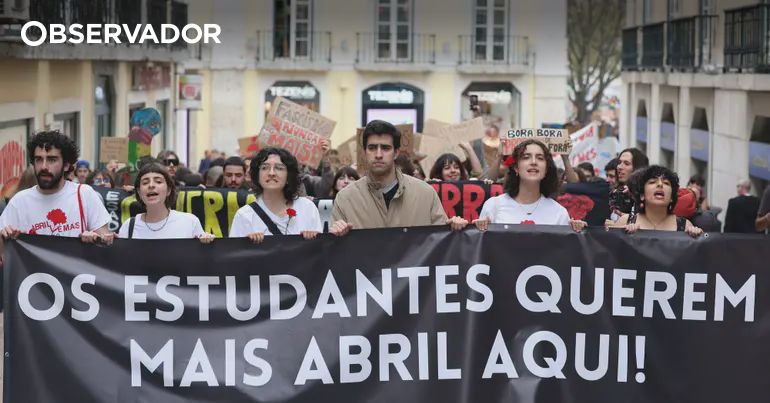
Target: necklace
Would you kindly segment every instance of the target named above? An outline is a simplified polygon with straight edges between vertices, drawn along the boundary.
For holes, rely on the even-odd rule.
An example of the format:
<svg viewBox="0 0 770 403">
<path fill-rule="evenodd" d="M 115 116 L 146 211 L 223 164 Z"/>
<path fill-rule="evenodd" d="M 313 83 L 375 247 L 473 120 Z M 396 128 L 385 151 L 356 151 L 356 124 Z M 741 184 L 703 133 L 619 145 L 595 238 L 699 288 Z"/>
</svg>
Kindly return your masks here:
<svg viewBox="0 0 770 403">
<path fill-rule="evenodd" d="M 523 207 L 525 206 L 517 201 L 516 200 L 517 205 L 521 208 L 521 210 L 525 212 L 527 216 L 528 216 L 532 215 L 537 208 L 538 208 L 540 201 L 542 198 L 543 197 L 539 198 L 535 204 L 535 206 L 532 210 L 528 211 Z"/>
<path fill-rule="evenodd" d="M 163 229 L 166 225 L 169 219 L 170 215 L 170 210 L 168 214 L 166 217 L 163 221 L 163 224 L 158 228 L 157 229 L 152 227 L 149 222 L 145 221 L 145 226 L 146 224 L 147 228 L 154 232 L 157 232 Z M 146 212 L 144 218 L 146 219 Z"/>
<path fill-rule="evenodd" d="M 650 219 L 647 215 L 644 215 L 645 219 L 652 225 L 654 230 L 658 230 L 658 227 L 662 225 L 668 220 L 668 216 L 666 216 L 659 222 L 657 224 Z"/>
</svg>

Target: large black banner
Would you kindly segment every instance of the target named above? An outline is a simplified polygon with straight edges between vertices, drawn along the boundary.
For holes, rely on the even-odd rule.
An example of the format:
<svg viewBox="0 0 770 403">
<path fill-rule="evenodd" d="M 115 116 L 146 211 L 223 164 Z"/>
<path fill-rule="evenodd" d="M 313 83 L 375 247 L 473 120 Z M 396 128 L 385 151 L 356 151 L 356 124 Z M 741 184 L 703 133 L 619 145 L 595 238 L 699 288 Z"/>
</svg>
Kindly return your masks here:
<svg viewBox="0 0 770 403">
<path fill-rule="evenodd" d="M 117 240 L 110 248 L 83 244 L 79 240 L 26 236 L 5 246 L 6 345 L 4 390 L 6 402 L 512 402 L 767 402 L 770 380 L 770 278 L 767 273 L 770 240 L 764 237 L 720 235 L 694 240 L 680 233 L 640 233 L 632 236 L 599 230 L 577 235 L 562 227 L 495 226 L 489 231 L 448 232 L 444 227 L 354 231 L 343 239 L 325 235 L 309 242 L 298 237 L 269 237 L 258 247 L 242 239 L 225 239 L 204 246 L 193 240 Z"/>
<path fill-rule="evenodd" d="M 179 191 L 175 209 L 195 214 L 200 220 L 204 230 L 218 237 L 227 237 L 234 215 L 240 207 L 255 200 L 255 196 L 245 190 L 235 190 L 220 188 L 203 189 L 199 188 L 184 188 Z M 448 217 L 461 216 L 470 222 L 478 218 L 484 203 L 487 199 L 503 193 L 503 186 L 499 184 L 490 184 L 480 181 L 460 181 L 456 182 L 430 182 L 431 186 L 436 190 Z M 591 225 L 601 226 L 609 216 L 608 186 L 590 184 L 577 184 L 567 193 L 558 197 L 557 201 L 567 208 L 571 218 L 584 219 Z M 141 211 L 135 195 L 119 189 L 111 189 L 100 187 L 93 187 L 101 196 L 112 219 L 109 225 L 110 230 L 117 232 L 121 224 Z M 329 227 L 333 205 L 333 199 L 315 199 L 325 229 Z"/>
</svg>

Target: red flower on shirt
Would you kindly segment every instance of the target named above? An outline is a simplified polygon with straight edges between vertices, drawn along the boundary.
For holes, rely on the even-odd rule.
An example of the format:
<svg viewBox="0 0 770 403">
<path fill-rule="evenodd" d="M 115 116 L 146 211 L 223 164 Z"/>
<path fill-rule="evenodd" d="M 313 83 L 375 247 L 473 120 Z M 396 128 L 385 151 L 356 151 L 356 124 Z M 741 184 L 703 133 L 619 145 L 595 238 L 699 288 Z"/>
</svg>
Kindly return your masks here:
<svg viewBox="0 0 770 403">
<path fill-rule="evenodd" d="M 534 225 L 536 224 L 535 221 L 531 220 L 522 220 L 520 224 L 530 225 Z"/>
<path fill-rule="evenodd" d="M 292 209 L 293 208 L 288 208 L 286 211 L 287 215 L 290 217 L 295 217 L 297 214 L 296 210 Z"/>
<path fill-rule="evenodd" d="M 67 218 L 65 213 L 60 209 L 54 209 L 48 213 L 47 218 L 49 220 L 56 225 L 63 224 L 67 223 Z"/>
</svg>

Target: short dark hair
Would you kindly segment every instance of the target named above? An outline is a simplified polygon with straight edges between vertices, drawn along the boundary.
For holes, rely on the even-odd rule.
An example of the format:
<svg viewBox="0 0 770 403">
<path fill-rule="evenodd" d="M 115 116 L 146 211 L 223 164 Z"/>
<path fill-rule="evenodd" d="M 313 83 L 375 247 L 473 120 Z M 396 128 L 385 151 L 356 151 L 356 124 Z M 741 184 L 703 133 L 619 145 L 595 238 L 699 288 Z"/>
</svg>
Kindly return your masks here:
<svg viewBox="0 0 770 403">
<path fill-rule="evenodd" d="M 278 155 L 282 162 L 287 168 L 287 182 L 283 189 L 283 194 L 287 201 L 291 201 L 297 199 L 300 189 L 301 181 L 298 162 L 294 156 L 288 151 L 282 148 L 272 147 L 267 147 L 259 151 L 252 162 L 249 173 L 252 179 L 253 188 L 257 196 L 262 194 L 264 190 L 259 183 L 259 176 L 260 166 L 267 160 L 270 155 Z"/>
<path fill-rule="evenodd" d="M 623 150 L 618 154 L 619 158 L 623 153 L 628 152 L 632 155 L 632 163 L 633 167 L 632 171 L 639 170 L 637 169 L 645 168 L 649 166 L 649 160 L 645 153 L 637 148 L 628 148 Z"/>
<path fill-rule="evenodd" d="M 223 167 L 223 171 L 228 166 L 239 166 L 243 168 L 245 174 L 246 170 L 246 165 L 243 159 L 242 159 L 238 156 L 231 156 L 226 159 L 224 164 Z"/>
<path fill-rule="evenodd" d="M 63 172 L 68 173 L 75 169 L 75 165 L 78 159 L 79 153 L 78 147 L 72 139 L 57 130 L 43 131 L 37 133 L 28 141 L 27 146 L 28 161 L 34 163 L 34 153 L 37 148 L 42 148 L 48 152 L 53 148 L 59 149 L 62 154 L 62 159 L 65 164 L 70 164 L 69 170 Z"/>
<path fill-rule="evenodd" d="M 458 165 L 460 170 L 460 180 L 467 180 L 469 176 L 466 169 L 464 165 L 456 155 L 452 153 L 446 153 L 439 156 L 430 171 L 429 179 L 436 179 L 443 180 L 442 173 L 444 167 L 450 164 L 454 163 Z"/>
<path fill-rule="evenodd" d="M 344 176 L 358 180 L 360 179 L 360 175 L 356 170 L 349 166 L 342 166 L 336 173 L 333 180 L 332 185 L 332 196 L 337 194 L 336 186 L 337 180 Z"/>
<path fill-rule="evenodd" d="M 706 182 L 704 178 L 700 175 L 696 174 L 696 175 L 691 176 L 688 182 L 688 186 L 690 184 L 695 184 L 701 187 L 705 187 L 706 186 Z"/>
<path fill-rule="evenodd" d="M 609 171 L 616 170 L 619 160 L 617 157 L 609 161 L 604 167 L 605 173 Z"/>
<path fill-rule="evenodd" d="M 504 190 L 511 198 L 515 198 L 518 194 L 519 190 L 520 180 L 519 176 L 515 173 L 514 168 L 518 163 L 525 151 L 528 145 L 534 144 L 538 146 L 543 150 L 546 164 L 546 174 L 540 183 L 540 193 L 546 197 L 551 197 L 557 194 L 559 188 L 560 182 L 556 166 L 552 156 L 547 146 L 538 140 L 532 139 L 528 139 L 516 146 L 512 154 L 517 163 L 508 167 L 508 174 L 504 186 Z"/>
<path fill-rule="evenodd" d="M 395 150 L 399 149 L 401 145 L 401 132 L 392 124 L 382 120 L 371 120 L 366 126 L 363 131 L 362 138 L 362 145 L 365 150 L 367 146 L 369 137 L 372 135 L 390 135 L 393 139 L 393 145 Z"/>
<path fill-rule="evenodd" d="M 166 167 L 156 162 L 152 162 L 146 164 L 141 167 L 136 177 L 134 185 L 137 201 L 144 210 L 146 207 L 139 194 L 141 180 L 143 176 L 149 173 L 157 173 L 163 176 L 170 191 L 170 192 L 164 203 L 167 208 L 171 209 L 175 208 L 177 191 L 174 179 L 170 175 Z"/>
<path fill-rule="evenodd" d="M 595 172 L 595 170 L 593 164 L 589 162 L 583 162 L 578 164 L 577 168 L 584 170 L 586 170 L 592 173 L 592 176 Z"/>
<path fill-rule="evenodd" d="M 410 176 L 414 176 L 415 169 L 415 165 L 406 154 L 397 154 L 397 155 L 394 161 L 394 165 L 404 174 Z"/>
<path fill-rule="evenodd" d="M 667 179 L 671 182 L 671 201 L 667 209 L 668 213 L 671 214 L 678 200 L 679 180 L 678 174 L 665 167 L 657 165 L 653 165 L 634 173 L 629 179 L 629 188 L 634 199 L 638 210 L 641 214 L 645 212 L 645 207 L 642 202 L 642 198 L 644 195 L 644 187 L 648 180 L 661 177 Z"/>
</svg>

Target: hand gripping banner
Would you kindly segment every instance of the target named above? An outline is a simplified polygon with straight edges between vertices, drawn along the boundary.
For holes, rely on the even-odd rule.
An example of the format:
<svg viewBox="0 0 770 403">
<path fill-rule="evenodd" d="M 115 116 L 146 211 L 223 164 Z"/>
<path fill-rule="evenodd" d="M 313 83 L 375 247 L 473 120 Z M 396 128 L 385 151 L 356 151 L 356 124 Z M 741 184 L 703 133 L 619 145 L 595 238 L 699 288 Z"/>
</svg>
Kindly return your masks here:
<svg viewBox="0 0 770 403">
<path fill-rule="evenodd" d="M 770 239 L 759 236 L 717 235 L 694 240 L 680 233 L 643 232 L 633 235 L 599 230 L 577 235 L 565 227 L 494 226 L 488 231 L 449 232 L 443 227 L 354 231 L 341 239 L 324 234 L 312 242 L 296 237 L 269 237 L 259 246 L 242 239 L 224 239 L 205 246 L 194 240 L 117 240 L 110 248 L 83 244 L 75 239 L 29 236 L 5 244 L 5 365 L 4 396 L 6 402 L 440 402 L 682 402 L 687 403 L 766 402 L 770 383 L 770 279 L 767 273 Z"/>
</svg>

